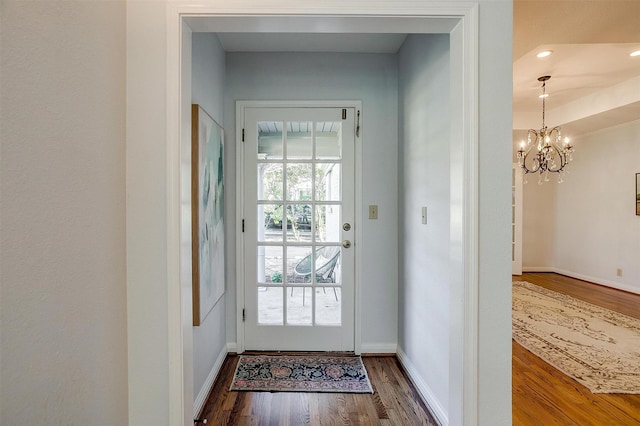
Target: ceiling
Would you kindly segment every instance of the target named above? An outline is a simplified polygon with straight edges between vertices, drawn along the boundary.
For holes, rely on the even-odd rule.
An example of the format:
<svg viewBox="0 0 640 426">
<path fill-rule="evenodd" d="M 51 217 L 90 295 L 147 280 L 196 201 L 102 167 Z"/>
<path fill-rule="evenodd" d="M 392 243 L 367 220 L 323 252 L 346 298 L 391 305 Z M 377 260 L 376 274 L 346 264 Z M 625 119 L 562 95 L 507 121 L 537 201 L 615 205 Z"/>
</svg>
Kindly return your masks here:
<svg viewBox="0 0 640 426">
<path fill-rule="evenodd" d="M 513 69 L 513 122 L 514 134 L 522 133 L 522 129 L 537 128 L 541 126 L 541 86 L 537 79 L 541 75 L 551 75 L 552 79 L 547 82 L 546 123 L 551 126 L 562 125 L 565 134 L 580 135 L 640 118 L 640 56 L 631 58 L 629 53 L 640 48 L 640 0 L 550 0 L 544 1 L 514 0 Z M 217 32 L 223 47 L 228 52 L 325 52 L 396 53 L 408 35 L 395 29 L 395 33 L 376 33 L 358 28 L 350 28 L 344 32 L 307 33 L 303 32 L 271 32 L 247 33 Z M 547 49 L 555 51 L 551 56 L 541 59 L 536 57 L 537 52 Z"/>
<path fill-rule="evenodd" d="M 339 52 L 362 53 L 396 53 L 406 38 L 407 34 L 353 33 L 348 34 L 340 33 L 259 33 L 219 33 L 218 37 L 224 50 L 228 52 Z"/>
<path fill-rule="evenodd" d="M 640 1 L 600 0 L 596 1 L 570 0 L 536 1 L 514 0 L 513 90 L 513 128 L 516 136 L 522 133 L 522 129 L 539 128 L 542 123 L 541 83 L 536 78 L 545 75 L 552 76 L 545 87 L 549 96 L 546 100 L 546 124 L 550 126 L 562 125 L 564 134 L 576 136 L 623 123 L 640 119 L 640 57 L 629 57 L 630 52 L 640 49 Z M 553 54 L 545 58 L 537 58 L 536 54 L 543 50 L 553 50 Z"/>
</svg>

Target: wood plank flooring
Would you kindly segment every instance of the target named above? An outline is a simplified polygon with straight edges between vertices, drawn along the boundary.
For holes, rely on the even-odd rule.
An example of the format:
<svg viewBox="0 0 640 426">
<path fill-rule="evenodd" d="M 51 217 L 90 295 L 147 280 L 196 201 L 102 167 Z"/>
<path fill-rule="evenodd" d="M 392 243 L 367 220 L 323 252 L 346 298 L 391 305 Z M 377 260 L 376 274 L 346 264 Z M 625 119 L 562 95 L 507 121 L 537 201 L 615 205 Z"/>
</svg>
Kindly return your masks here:
<svg viewBox="0 0 640 426">
<path fill-rule="evenodd" d="M 238 357 L 231 355 L 225 360 L 218 378 L 200 416 L 207 419 L 209 425 L 433 425 L 437 424 L 420 398 L 395 357 L 362 357 L 375 391 L 374 395 L 362 394 L 233 392 L 228 391 Z M 513 381 L 513 426 L 585 425 L 596 426 L 640 426 L 640 395 L 592 394 L 588 389 L 513 342 Z M 530 282 L 640 319 L 640 296 L 551 273 L 527 273 L 512 279 Z"/>
<path fill-rule="evenodd" d="M 627 426 L 640 425 L 640 395 L 606 394 L 593 394 L 585 387 L 562 373 L 519 345 L 512 342 L 513 360 L 512 372 L 513 396 L 512 403 L 513 425 L 562 425 Z M 640 318 L 640 296 L 552 273 L 526 273 L 521 276 L 513 276 L 513 281 L 527 281 L 633 317 Z"/>
<path fill-rule="evenodd" d="M 438 425 L 422 401 L 395 356 L 364 356 L 363 360 L 374 390 L 374 394 L 258 392 L 228 391 L 239 356 L 229 355 L 225 361 L 201 414 L 201 418 L 206 418 L 209 425 L 427 425 Z"/>
</svg>

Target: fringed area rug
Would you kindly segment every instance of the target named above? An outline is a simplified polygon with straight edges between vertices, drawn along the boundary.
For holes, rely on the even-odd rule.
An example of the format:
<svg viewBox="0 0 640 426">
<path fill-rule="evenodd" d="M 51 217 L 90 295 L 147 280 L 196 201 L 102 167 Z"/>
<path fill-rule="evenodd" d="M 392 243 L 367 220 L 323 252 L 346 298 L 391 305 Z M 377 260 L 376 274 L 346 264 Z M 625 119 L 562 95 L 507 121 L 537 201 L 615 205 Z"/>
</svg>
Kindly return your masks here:
<svg viewBox="0 0 640 426">
<path fill-rule="evenodd" d="M 241 355 L 233 379 L 230 390 L 235 391 L 266 391 L 289 392 L 326 392 L 349 393 L 374 393 L 360 356 L 301 355 Z"/>
<path fill-rule="evenodd" d="M 537 286 L 527 282 L 513 282 L 512 316 L 514 340 L 553 366 L 584 385 L 593 393 L 616 393 L 635 394 L 640 393 L 640 320 Z"/>
</svg>

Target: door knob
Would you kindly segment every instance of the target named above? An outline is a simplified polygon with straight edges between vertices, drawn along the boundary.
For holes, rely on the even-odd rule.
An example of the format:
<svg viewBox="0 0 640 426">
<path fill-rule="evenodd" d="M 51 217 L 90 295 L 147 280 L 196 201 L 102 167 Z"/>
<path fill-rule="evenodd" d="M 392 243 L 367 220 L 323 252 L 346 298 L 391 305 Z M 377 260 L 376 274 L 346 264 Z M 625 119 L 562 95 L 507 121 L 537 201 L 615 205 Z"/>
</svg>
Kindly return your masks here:
<svg viewBox="0 0 640 426">
<path fill-rule="evenodd" d="M 343 226 L 343 230 L 346 231 L 350 231 L 351 227 L 350 223 L 344 223 Z"/>
<path fill-rule="evenodd" d="M 351 241 L 347 240 L 343 240 L 342 245 L 345 248 L 350 248 L 351 246 Z"/>
</svg>

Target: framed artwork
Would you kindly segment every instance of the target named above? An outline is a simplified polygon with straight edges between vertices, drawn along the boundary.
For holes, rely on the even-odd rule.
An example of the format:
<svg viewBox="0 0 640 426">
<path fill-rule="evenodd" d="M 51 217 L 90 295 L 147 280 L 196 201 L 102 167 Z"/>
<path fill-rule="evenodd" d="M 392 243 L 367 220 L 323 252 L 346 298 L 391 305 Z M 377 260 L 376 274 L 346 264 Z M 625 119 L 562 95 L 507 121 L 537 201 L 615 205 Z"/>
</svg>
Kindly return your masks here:
<svg viewBox="0 0 640 426">
<path fill-rule="evenodd" d="M 636 173 L 635 197 L 636 201 L 636 215 L 640 215 L 640 173 Z"/>
<path fill-rule="evenodd" d="M 192 252 L 193 326 L 200 325 L 224 293 L 225 289 L 224 274 L 224 187 L 223 182 L 224 136 L 222 127 L 199 105 L 192 104 L 192 160 L 191 167 Z"/>
</svg>

